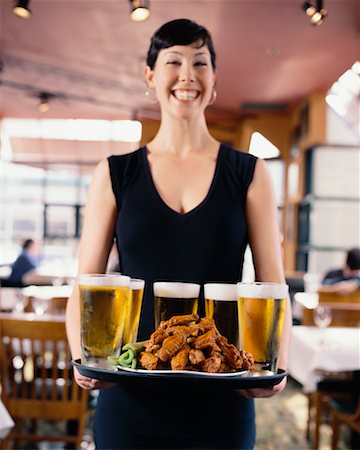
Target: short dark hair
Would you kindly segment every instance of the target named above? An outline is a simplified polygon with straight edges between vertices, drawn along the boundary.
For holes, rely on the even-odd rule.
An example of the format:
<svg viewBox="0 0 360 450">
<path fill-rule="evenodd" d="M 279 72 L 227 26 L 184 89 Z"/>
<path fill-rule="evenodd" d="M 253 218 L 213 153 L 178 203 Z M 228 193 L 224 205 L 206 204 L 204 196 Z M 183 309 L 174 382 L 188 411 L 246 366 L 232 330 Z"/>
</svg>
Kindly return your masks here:
<svg viewBox="0 0 360 450">
<path fill-rule="evenodd" d="M 156 30 L 152 37 L 146 60 L 148 66 L 152 69 L 154 68 L 159 52 L 163 49 L 178 45 L 188 45 L 198 42 L 200 43 L 198 49 L 206 45 L 209 50 L 211 58 L 211 63 L 214 70 L 216 69 L 216 56 L 211 36 L 206 28 L 188 19 L 177 19 L 166 23 Z"/>
<path fill-rule="evenodd" d="M 28 239 L 24 241 L 22 247 L 24 250 L 30 247 L 34 242 L 34 240 L 32 239 Z"/>
<path fill-rule="evenodd" d="M 360 248 L 353 248 L 348 251 L 347 256 L 346 263 L 350 270 L 360 270 Z"/>
</svg>

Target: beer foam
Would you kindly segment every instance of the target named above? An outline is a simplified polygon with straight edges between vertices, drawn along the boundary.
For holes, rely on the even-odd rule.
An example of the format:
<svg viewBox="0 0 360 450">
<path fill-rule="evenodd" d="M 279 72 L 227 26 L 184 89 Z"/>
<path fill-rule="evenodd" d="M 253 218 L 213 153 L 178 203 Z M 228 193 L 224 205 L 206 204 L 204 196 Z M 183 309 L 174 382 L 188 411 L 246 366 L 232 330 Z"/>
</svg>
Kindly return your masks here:
<svg viewBox="0 0 360 450">
<path fill-rule="evenodd" d="M 144 289 L 145 283 L 145 281 L 140 279 L 131 278 L 129 288 L 132 290 L 139 290 Z"/>
<path fill-rule="evenodd" d="M 79 285 L 88 286 L 95 286 L 99 287 L 106 286 L 129 286 L 130 280 L 129 276 L 120 275 L 104 274 L 80 274 L 79 277 Z"/>
<path fill-rule="evenodd" d="M 237 300 L 237 286 L 238 285 L 234 284 L 209 283 L 204 285 L 204 294 L 206 299 L 216 300 L 221 301 L 232 301 Z"/>
<path fill-rule="evenodd" d="M 154 290 L 154 295 L 158 297 L 181 298 L 198 298 L 200 289 L 200 285 L 192 283 L 178 282 L 154 282 L 153 286 Z"/>
<path fill-rule="evenodd" d="M 267 298 L 282 299 L 288 296 L 288 285 L 284 284 L 270 283 L 254 283 L 237 283 L 237 289 L 238 297 L 247 298 Z"/>
</svg>

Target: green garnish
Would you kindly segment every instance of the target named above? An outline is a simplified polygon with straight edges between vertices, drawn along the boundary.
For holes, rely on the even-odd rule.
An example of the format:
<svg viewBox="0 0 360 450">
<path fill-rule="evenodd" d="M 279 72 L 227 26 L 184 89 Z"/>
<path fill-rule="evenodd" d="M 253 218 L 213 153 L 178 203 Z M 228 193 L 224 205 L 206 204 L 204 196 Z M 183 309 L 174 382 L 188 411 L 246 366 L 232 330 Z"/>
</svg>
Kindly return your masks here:
<svg viewBox="0 0 360 450">
<path fill-rule="evenodd" d="M 137 364 L 137 354 L 140 353 L 148 342 L 148 340 L 146 341 L 131 343 L 126 344 L 122 348 L 123 352 L 120 356 L 116 357 L 112 356 L 108 357 L 109 362 L 114 365 L 119 365 L 123 367 L 135 369 Z"/>
</svg>

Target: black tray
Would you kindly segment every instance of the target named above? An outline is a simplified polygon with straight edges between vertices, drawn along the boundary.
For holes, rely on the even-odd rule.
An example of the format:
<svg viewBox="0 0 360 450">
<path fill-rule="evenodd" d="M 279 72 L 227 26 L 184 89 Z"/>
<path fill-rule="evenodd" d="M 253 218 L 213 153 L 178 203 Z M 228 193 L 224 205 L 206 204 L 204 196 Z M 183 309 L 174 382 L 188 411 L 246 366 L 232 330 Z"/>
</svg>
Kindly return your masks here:
<svg viewBox="0 0 360 450">
<path fill-rule="evenodd" d="M 233 389 L 243 389 L 267 387 L 271 387 L 281 382 L 282 379 L 288 375 L 284 370 L 279 369 L 277 374 L 264 376 L 256 372 L 243 372 L 239 375 L 219 376 L 212 374 L 195 374 L 190 371 L 186 373 L 174 371 L 170 371 L 168 373 L 152 371 L 147 373 L 143 372 L 129 371 L 118 369 L 114 366 L 114 369 L 108 369 L 82 364 L 79 359 L 71 362 L 83 376 L 96 379 L 103 381 L 124 384 L 129 384 L 133 385 L 138 383 L 142 385 L 147 384 L 161 386 L 171 385 L 172 387 L 176 384 L 195 384 L 207 387 L 214 384 L 218 387 L 220 386 Z"/>
</svg>

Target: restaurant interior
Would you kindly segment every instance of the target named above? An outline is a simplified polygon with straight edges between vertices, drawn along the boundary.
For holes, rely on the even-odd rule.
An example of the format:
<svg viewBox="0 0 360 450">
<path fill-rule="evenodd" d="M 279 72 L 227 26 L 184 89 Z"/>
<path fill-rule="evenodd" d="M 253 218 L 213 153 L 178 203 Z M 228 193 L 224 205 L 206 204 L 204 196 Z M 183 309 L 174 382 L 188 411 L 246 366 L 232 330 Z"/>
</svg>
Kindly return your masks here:
<svg viewBox="0 0 360 450">
<path fill-rule="evenodd" d="M 71 370 L 63 369 L 70 358 L 65 331 L 65 307 L 77 274 L 78 248 L 84 207 L 94 168 L 102 158 L 131 152 L 153 139 L 160 125 L 160 106 L 147 96 L 144 76 L 145 58 L 152 33 L 166 21 L 184 17 L 204 25 L 211 32 L 217 54 L 216 101 L 205 110 L 209 129 L 215 139 L 266 160 L 273 183 L 277 204 L 283 263 L 291 300 L 293 322 L 286 389 L 272 399 L 256 399 L 257 450 L 288 449 L 360 449 L 360 411 L 359 392 L 360 354 L 360 266 L 354 276 L 356 287 L 350 291 L 332 290 L 322 282 L 328 270 L 343 269 L 349 249 L 360 249 L 360 0 L 199 0 L 54 0 L 2 0 L 0 6 L 0 343 L 0 448 L 33 449 L 93 449 L 92 424 L 97 392 L 89 394 L 72 382 Z M 40 263 L 18 283 L 9 282 L 13 264 L 27 239 L 35 240 Z M 43 354 L 44 370 L 32 377 L 31 340 L 49 343 L 53 338 L 55 346 Z M 255 280 L 250 247 L 246 251 L 242 282 Z M 49 388 L 33 389 L 36 376 L 51 378 L 56 390 L 49 396 Z M 15 355 L 12 341 L 27 338 L 28 344 Z M 118 256 L 112 252 L 107 266 L 110 272 Z M 320 311 L 327 312 L 328 320 L 319 318 Z"/>
</svg>

